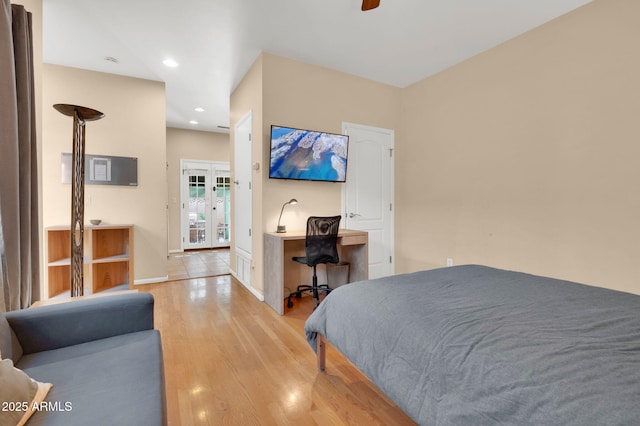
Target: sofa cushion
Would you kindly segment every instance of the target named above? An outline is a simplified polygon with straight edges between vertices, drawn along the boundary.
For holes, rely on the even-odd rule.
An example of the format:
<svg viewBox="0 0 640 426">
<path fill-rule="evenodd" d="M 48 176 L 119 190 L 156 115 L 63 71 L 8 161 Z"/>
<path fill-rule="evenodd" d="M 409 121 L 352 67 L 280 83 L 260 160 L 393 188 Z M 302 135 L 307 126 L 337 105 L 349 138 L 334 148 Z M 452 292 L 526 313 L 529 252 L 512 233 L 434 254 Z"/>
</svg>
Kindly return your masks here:
<svg viewBox="0 0 640 426">
<path fill-rule="evenodd" d="M 0 353 L 2 353 L 4 359 L 11 359 L 15 363 L 19 360 L 22 355 L 22 348 L 20 344 L 3 313 L 0 311 Z"/>
<path fill-rule="evenodd" d="M 150 293 L 126 293 L 71 301 L 15 311 L 6 313 L 6 319 L 19 341 L 24 354 L 36 353 L 74 345 L 114 336 L 146 330 L 154 329 L 153 313 L 154 299 Z"/>
<path fill-rule="evenodd" d="M 12 360 L 8 359 L 0 359 L 0 389 L 0 401 L 2 401 L 3 405 L 0 411 L 0 424 L 5 425 L 24 425 L 34 412 L 34 410 L 44 399 L 51 387 L 51 383 L 44 383 L 38 382 L 32 379 L 24 372 L 14 367 Z"/>
<path fill-rule="evenodd" d="M 57 349 L 25 355 L 20 360 L 17 366 L 37 380 L 53 383 L 53 387 L 46 399 L 50 402 L 48 410 L 35 413 L 28 425 L 56 425 L 85 424 L 94 426 L 119 424 L 156 425 L 167 423 L 164 390 L 164 374 L 160 336 L 158 330 L 147 330 L 108 338 Z"/>
</svg>

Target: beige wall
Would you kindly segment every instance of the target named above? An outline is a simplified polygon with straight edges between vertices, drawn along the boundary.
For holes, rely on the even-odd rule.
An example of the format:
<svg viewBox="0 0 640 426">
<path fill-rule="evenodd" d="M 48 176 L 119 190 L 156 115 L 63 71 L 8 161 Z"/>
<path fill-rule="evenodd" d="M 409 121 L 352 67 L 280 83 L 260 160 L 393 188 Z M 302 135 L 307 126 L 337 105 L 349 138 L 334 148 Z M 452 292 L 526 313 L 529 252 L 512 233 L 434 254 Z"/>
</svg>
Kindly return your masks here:
<svg viewBox="0 0 640 426">
<path fill-rule="evenodd" d="M 229 134 L 172 128 L 166 128 L 167 152 L 167 168 L 169 211 L 169 251 L 182 251 L 180 221 L 181 217 L 180 202 L 180 189 L 181 179 L 180 160 L 195 160 L 206 161 L 229 162 Z"/>
<path fill-rule="evenodd" d="M 268 179 L 270 125 L 274 124 L 337 133 L 342 133 L 342 122 L 348 122 L 395 130 L 399 128 L 400 92 L 397 88 L 328 69 L 269 54 L 264 54 L 264 119 L 263 124 L 262 177 L 265 183 L 263 192 L 264 204 L 263 227 L 268 232 L 275 231 L 282 204 L 294 197 L 299 203 L 286 209 L 283 218 L 288 229 L 305 229 L 307 217 L 311 215 L 333 215 L 341 213 L 341 197 L 343 184 Z"/>
<path fill-rule="evenodd" d="M 85 186 L 85 220 L 99 218 L 108 224 L 135 224 L 135 249 L 134 254 L 136 283 L 165 279 L 167 275 L 167 208 L 165 93 L 164 83 L 46 64 L 43 69 L 43 107 L 42 112 L 44 133 L 42 149 L 43 213 L 43 226 L 66 225 L 71 223 L 70 203 L 71 185 L 61 183 L 60 157 L 62 152 L 72 152 L 72 119 L 57 112 L 51 105 L 58 103 L 67 103 L 90 107 L 103 112 L 106 116 L 102 120 L 86 123 L 86 153 L 131 157 L 138 158 L 138 187 L 91 185 Z"/>
<path fill-rule="evenodd" d="M 640 56 L 635 54 L 640 36 L 640 3 L 635 0 L 594 1 L 594 2 L 504 44 L 412 86 L 402 91 L 402 119 L 403 143 L 397 144 L 396 173 L 396 255 L 398 272 L 445 266 L 446 258 L 453 258 L 456 264 L 478 263 L 568 279 L 640 294 L 640 220 L 640 166 L 640 129 L 637 116 L 640 111 Z"/>
<path fill-rule="evenodd" d="M 254 174 L 253 212 L 254 216 L 254 240 L 252 286 L 259 294 L 263 292 L 262 233 L 275 231 L 282 204 L 292 198 L 298 199 L 299 205 L 288 207 L 283 216 L 283 221 L 290 230 L 305 228 L 307 217 L 312 214 L 323 215 L 341 214 L 341 184 L 334 183 L 273 180 L 268 179 L 269 151 L 269 134 L 271 124 L 275 124 L 341 133 L 343 121 L 397 130 L 400 120 L 400 90 L 396 88 L 347 74 L 269 54 L 263 53 L 241 84 L 245 97 L 254 99 L 254 104 L 263 109 L 262 118 L 258 117 L 254 109 L 253 162 L 260 161 L 260 170 Z M 244 108 L 239 108 L 240 94 L 237 89 L 231 99 L 232 117 L 232 127 L 248 108 L 248 104 L 244 101 Z M 263 86 L 254 83 L 250 92 L 242 85 L 261 80 Z M 261 98 L 256 91 L 261 89 Z"/>
</svg>

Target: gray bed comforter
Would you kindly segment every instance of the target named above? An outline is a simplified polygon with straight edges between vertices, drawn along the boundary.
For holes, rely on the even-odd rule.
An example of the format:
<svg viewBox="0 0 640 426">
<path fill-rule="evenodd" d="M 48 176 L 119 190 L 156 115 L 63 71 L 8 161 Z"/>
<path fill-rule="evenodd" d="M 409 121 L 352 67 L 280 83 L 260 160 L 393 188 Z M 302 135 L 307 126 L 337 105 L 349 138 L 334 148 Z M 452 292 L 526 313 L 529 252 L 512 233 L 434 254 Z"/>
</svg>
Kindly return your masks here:
<svg viewBox="0 0 640 426">
<path fill-rule="evenodd" d="M 640 425 L 640 296 L 543 277 L 473 265 L 467 265 L 394 276 L 342 286 L 329 294 L 304 325 L 307 339 L 315 351 L 316 333 L 320 333 L 378 386 L 382 391 L 420 425 Z"/>
</svg>

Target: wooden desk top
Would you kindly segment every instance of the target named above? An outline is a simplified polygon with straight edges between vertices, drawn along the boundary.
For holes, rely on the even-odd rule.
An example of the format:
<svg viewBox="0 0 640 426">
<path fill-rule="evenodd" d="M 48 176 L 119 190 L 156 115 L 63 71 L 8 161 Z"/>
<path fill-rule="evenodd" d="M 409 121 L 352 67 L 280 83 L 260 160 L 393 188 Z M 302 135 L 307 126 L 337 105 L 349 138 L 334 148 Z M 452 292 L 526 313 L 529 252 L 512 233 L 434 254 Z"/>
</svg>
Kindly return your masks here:
<svg viewBox="0 0 640 426">
<path fill-rule="evenodd" d="M 294 231 L 289 231 L 284 233 L 270 232 L 264 234 L 272 237 L 279 238 L 285 240 L 297 240 L 306 238 L 306 231 L 302 230 L 298 230 Z M 339 229 L 338 237 L 362 236 L 366 236 L 368 235 L 367 231 L 344 229 Z"/>
</svg>

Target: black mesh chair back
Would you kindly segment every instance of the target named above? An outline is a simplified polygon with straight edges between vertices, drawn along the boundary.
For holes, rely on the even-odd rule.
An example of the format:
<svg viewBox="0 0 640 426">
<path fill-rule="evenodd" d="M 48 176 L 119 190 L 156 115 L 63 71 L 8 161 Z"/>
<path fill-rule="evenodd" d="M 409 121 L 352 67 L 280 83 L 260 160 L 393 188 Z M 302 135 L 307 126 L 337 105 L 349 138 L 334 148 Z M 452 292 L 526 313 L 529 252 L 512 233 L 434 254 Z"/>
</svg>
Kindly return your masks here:
<svg viewBox="0 0 640 426">
<path fill-rule="evenodd" d="M 338 233 L 341 216 L 324 217 L 312 216 L 308 218 L 307 224 L 305 245 L 306 259 L 306 265 L 313 266 L 322 263 L 339 263 L 339 258 L 337 244 Z"/>
<path fill-rule="evenodd" d="M 303 293 L 309 292 L 316 301 L 316 307 L 319 303 L 319 291 L 323 291 L 328 294 L 332 289 L 326 284 L 318 285 L 318 280 L 316 268 L 318 264 L 334 263 L 335 264 L 339 262 L 339 258 L 337 246 L 338 233 L 341 216 L 324 217 L 312 216 L 308 218 L 307 223 L 305 246 L 305 252 L 306 256 L 293 257 L 292 260 L 305 264 L 313 268 L 312 285 L 301 285 L 297 287 L 297 290 L 289 294 L 287 301 L 287 308 L 293 307 L 292 297 L 300 298 Z"/>
</svg>

